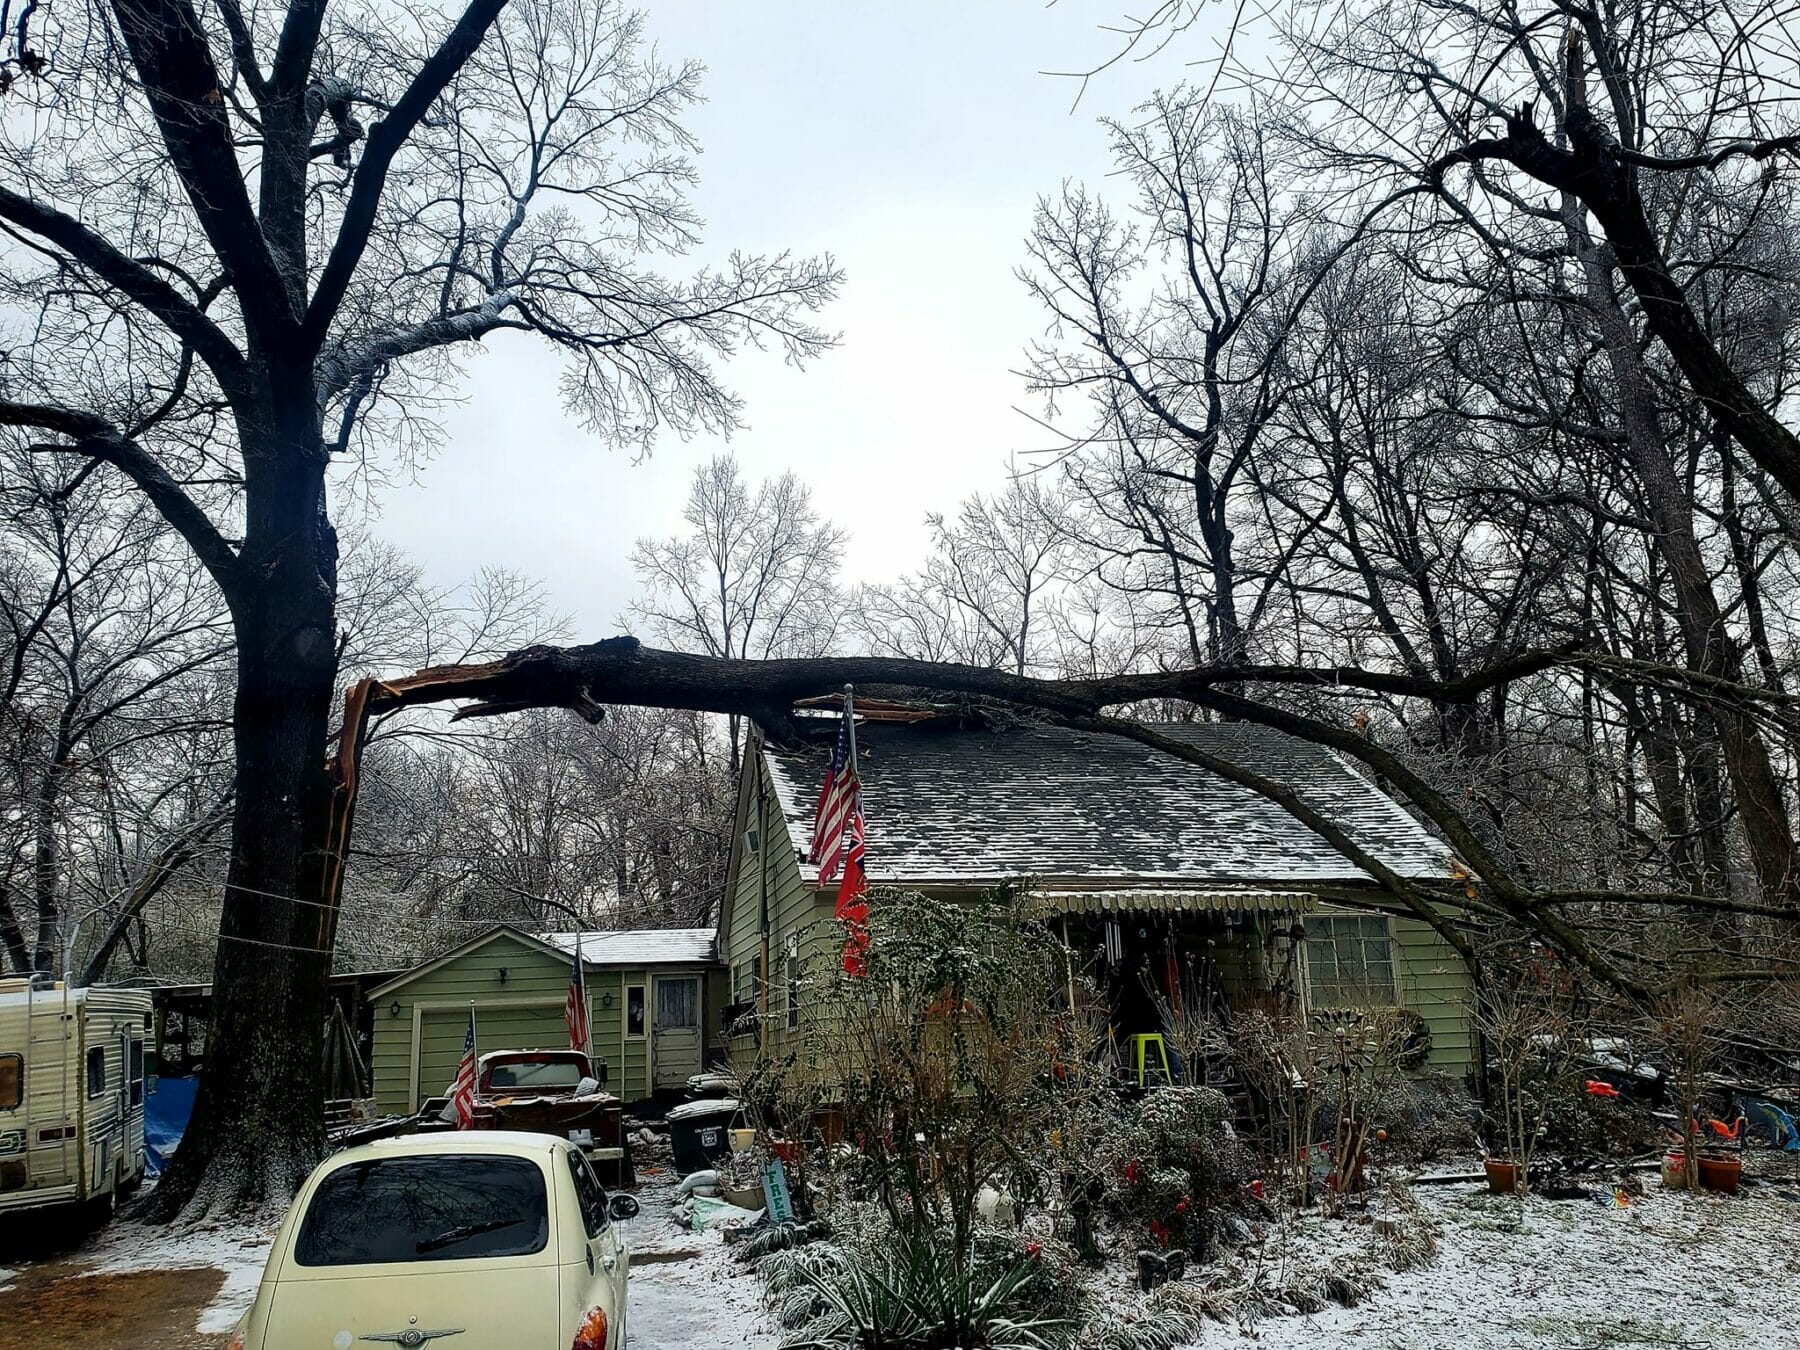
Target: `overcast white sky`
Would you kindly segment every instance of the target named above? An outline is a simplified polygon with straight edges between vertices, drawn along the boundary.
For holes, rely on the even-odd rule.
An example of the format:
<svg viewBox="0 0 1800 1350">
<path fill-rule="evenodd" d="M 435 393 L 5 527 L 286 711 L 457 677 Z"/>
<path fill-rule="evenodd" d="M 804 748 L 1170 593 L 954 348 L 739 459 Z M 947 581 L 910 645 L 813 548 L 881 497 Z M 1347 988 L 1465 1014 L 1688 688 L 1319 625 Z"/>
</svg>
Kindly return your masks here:
<svg viewBox="0 0 1800 1350">
<path fill-rule="evenodd" d="M 888 578 L 917 565 L 925 550 L 924 514 L 1001 485 L 1009 457 L 1045 442 L 1021 414 L 1020 352 L 1044 324 L 1015 277 L 1035 199 L 1069 177 L 1098 183 L 1110 168 L 1099 115 L 1125 113 L 1154 87 L 1182 79 L 1181 60 L 1212 54 L 1215 32 L 1189 32 L 1175 54 L 1108 72 L 1071 113 L 1074 83 L 1039 73 L 1092 63 L 1112 50 L 1097 25 L 1117 19 L 1122 0 L 910 0 L 906 3 L 802 3 L 797 0 L 672 0 L 649 6 L 649 31 L 665 56 L 703 60 L 707 101 L 687 119 L 703 146 L 697 202 L 707 221 L 707 250 L 834 252 L 848 273 L 842 298 L 823 318 L 844 344 L 803 373 L 752 354 L 731 364 L 726 381 L 746 399 L 748 427 L 729 443 L 752 479 L 793 469 L 812 487 L 819 509 L 853 531 L 846 571 L 853 580 Z M 676 530 L 691 469 L 724 442 L 664 440 L 646 463 L 600 445 L 562 415 L 555 392 L 559 363 L 545 347 L 500 341 L 472 362 L 466 403 L 448 412 L 448 445 L 415 486 L 390 493 L 375 529 L 424 565 L 432 582 L 454 584 L 485 564 L 503 564 L 539 578 L 585 639 L 611 634 L 636 585 L 627 559 L 636 537 Z"/>
</svg>

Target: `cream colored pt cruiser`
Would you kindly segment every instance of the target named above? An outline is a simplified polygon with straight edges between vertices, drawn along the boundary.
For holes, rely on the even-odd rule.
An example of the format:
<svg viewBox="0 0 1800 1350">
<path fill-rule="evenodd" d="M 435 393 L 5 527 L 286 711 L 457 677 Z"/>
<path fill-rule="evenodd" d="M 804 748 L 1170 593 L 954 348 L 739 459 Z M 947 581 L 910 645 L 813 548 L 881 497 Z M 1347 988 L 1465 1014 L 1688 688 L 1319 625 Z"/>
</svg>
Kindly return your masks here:
<svg viewBox="0 0 1800 1350">
<path fill-rule="evenodd" d="M 529 1133 L 465 1131 L 386 1140 L 334 1155 L 319 1166 L 300 1188 L 270 1252 L 256 1298 L 229 1343 L 230 1350 L 412 1350 L 624 1350 L 629 1252 L 620 1225 L 638 1212 L 635 1197 L 607 1195 L 582 1152 L 563 1138 Z"/>
</svg>

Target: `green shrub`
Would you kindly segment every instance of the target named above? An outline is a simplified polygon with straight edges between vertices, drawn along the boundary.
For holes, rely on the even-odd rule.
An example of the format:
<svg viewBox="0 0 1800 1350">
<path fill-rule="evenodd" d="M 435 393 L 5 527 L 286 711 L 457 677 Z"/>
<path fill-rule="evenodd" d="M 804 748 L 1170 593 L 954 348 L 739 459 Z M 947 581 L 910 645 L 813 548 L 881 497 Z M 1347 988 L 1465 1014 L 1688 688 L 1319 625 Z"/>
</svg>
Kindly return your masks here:
<svg viewBox="0 0 1800 1350">
<path fill-rule="evenodd" d="M 1141 1228 L 1140 1240 L 1157 1247 L 1184 1249 L 1207 1259 L 1222 1215 L 1236 1203 L 1246 1177 L 1243 1150 L 1232 1147 L 1223 1130 L 1230 1106 L 1223 1094 L 1209 1087 L 1162 1087 L 1147 1094 L 1118 1141 L 1113 1195 L 1116 1209 Z"/>
<path fill-rule="evenodd" d="M 945 1247 L 915 1242 L 890 1259 L 829 1269 L 802 1268 L 797 1273 L 815 1287 L 823 1310 L 810 1325 L 784 1342 L 784 1350 L 1054 1350 L 1067 1344 L 1072 1327 L 1066 1318 L 1045 1316 L 1032 1297 L 1043 1275 L 1038 1262 L 1028 1258 L 995 1274 L 976 1258 L 959 1264 Z"/>
</svg>

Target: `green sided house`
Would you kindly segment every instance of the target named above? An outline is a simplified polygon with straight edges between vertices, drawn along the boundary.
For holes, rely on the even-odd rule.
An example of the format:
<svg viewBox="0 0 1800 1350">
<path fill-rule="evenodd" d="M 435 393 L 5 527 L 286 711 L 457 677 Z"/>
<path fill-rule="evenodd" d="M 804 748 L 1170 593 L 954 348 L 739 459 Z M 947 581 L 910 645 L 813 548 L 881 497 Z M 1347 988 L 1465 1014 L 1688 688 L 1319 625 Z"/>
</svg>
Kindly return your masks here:
<svg viewBox="0 0 1800 1350">
<path fill-rule="evenodd" d="M 608 1065 L 608 1089 L 627 1103 L 681 1087 L 710 1061 L 719 1038 L 708 1029 L 718 1025 L 724 979 L 717 963 L 713 928 L 533 934 L 503 923 L 369 991 L 373 1025 L 371 1068 L 377 1109 L 386 1114 L 409 1113 L 449 1088 L 460 1062 L 470 1011 L 474 1007 L 479 1050 L 567 1048 L 565 1004 L 572 980 L 573 954 L 579 944 L 588 999 L 592 1054 Z"/>
<path fill-rule="evenodd" d="M 1308 1010 L 1397 1004 L 1420 1014 L 1430 1067 L 1460 1076 L 1474 1070 L 1470 975 L 1452 948 L 1381 886 L 1276 804 L 1219 776 L 1126 739 L 1039 725 L 992 729 L 908 710 L 892 721 L 875 712 L 858 726 L 858 758 L 867 828 L 867 870 L 871 886 L 970 898 L 1005 884 L 1024 884 L 1106 994 L 1118 1041 L 1161 1029 L 1150 988 L 1191 981 L 1233 1009 L 1293 998 Z M 780 1047 L 802 1023 L 806 968 L 817 944 L 842 942 L 831 918 L 835 893 L 809 861 L 813 815 L 837 723 L 832 718 L 811 750 L 789 755 L 753 737 L 740 781 L 735 838 L 718 944 L 731 981 L 726 1021 L 732 1050 Z M 1465 876 L 1444 844 L 1332 751 L 1257 725 L 1167 724 L 1157 729 L 1292 787 L 1365 849 L 1405 878 L 1448 893 Z"/>
</svg>

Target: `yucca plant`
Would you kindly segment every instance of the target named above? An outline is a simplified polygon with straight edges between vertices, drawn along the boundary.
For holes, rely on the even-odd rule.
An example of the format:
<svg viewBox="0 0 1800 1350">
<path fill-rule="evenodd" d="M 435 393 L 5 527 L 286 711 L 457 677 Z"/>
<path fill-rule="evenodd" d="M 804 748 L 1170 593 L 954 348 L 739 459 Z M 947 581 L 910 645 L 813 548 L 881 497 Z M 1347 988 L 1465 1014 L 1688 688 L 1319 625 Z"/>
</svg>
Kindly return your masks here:
<svg viewBox="0 0 1800 1350">
<path fill-rule="evenodd" d="M 956 1261 L 946 1252 L 926 1244 L 912 1244 L 897 1257 L 873 1267 L 853 1265 L 838 1270 L 801 1272 L 817 1291 L 828 1312 L 797 1338 L 786 1342 L 787 1350 L 1055 1350 L 1067 1343 L 1071 1326 L 1066 1320 L 1033 1314 L 1023 1293 L 1038 1273 L 1029 1259 L 1009 1267 L 996 1275 Z"/>
</svg>

